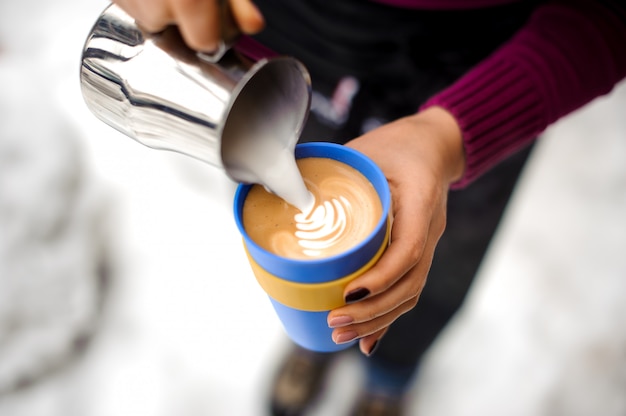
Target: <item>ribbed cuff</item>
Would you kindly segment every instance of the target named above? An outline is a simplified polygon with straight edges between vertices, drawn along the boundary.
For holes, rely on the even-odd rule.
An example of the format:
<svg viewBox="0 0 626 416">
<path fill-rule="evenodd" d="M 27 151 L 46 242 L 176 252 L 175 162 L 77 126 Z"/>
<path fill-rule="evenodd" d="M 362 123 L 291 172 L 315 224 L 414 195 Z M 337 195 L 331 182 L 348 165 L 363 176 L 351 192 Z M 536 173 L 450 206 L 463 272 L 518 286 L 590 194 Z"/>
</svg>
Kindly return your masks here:
<svg viewBox="0 0 626 416">
<path fill-rule="evenodd" d="M 462 131 L 466 162 L 466 167 L 463 177 L 452 185 L 452 189 L 464 188 L 483 173 L 503 159 L 529 143 L 545 128 L 543 101 L 535 83 L 527 71 L 512 59 L 505 59 L 515 51 L 507 50 L 506 55 L 497 54 L 484 61 L 447 89 L 430 99 L 423 105 L 422 109 L 433 106 L 443 107 L 455 117 Z"/>
</svg>

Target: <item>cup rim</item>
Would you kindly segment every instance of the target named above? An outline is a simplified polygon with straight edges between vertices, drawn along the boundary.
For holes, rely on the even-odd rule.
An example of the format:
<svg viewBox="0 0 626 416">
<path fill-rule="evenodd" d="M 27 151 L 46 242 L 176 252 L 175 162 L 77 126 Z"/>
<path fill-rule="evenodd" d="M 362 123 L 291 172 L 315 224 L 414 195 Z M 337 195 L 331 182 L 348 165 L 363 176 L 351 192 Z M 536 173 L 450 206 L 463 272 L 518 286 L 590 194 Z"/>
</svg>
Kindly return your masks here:
<svg viewBox="0 0 626 416">
<path fill-rule="evenodd" d="M 374 161 L 362 153 L 346 146 L 330 142 L 310 142 L 296 145 L 295 152 L 296 158 L 316 157 L 329 158 L 345 163 L 353 167 L 363 174 L 373 185 L 380 199 L 382 207 L 382 215 L 371 233 L 362 241 L 344 252 L 331 256 L 318 259 L 297 259 L 289 258 L 272 253 L 261 247 L 249 237 L 243 225 L 243 204 L 248 193 L 254 184 L 240 184 L 237 188 L 234 199 L 234 213 L 236 224 L 243 238 L 247 249 L 258 265 L 267 269 L 276 277 L 297 282 L 310 283 L 320 283 L 325 282 L 346 276 L 358 270 L 378 251 L 387 233 L 387 222 L 390 217 L 391 197 L 388 183 L 384 174 Z"/>
</svg>

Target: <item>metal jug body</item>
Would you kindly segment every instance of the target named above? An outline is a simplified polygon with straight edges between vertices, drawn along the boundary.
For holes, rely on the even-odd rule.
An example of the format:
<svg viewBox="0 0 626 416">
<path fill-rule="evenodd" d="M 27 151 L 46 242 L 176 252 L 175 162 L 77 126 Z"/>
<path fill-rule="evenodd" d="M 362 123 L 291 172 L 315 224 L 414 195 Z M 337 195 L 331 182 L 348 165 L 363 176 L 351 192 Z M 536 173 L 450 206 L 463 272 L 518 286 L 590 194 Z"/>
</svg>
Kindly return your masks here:
<svg viewBox="0 0 626 416">
<path fill-rule="evenodd" d="M 240 182 L 254 182 L 255 178 L 245 171 L 245 164 L 251 148 L 263 148 L 263 141 L 272 141 L 273 147 L 283 147 L 293 150 L 307 118 L 311 100 L 311 80 L 306 68 L 298 61 L 289 57 L 279 57 L 254 61 L 229 48 L 216 63 L 187 47 L 176 28 L 172 26 L 157 34 L 146 33 L 119 7 L 111 5 L 99 17 L 87 39 L 83 50 L 80 77 L 82 95 L 89 109 L 101 120 L 130 137 L 150 147 L 182 153 L 223 169 L 234 180 Z"/>
</svg>

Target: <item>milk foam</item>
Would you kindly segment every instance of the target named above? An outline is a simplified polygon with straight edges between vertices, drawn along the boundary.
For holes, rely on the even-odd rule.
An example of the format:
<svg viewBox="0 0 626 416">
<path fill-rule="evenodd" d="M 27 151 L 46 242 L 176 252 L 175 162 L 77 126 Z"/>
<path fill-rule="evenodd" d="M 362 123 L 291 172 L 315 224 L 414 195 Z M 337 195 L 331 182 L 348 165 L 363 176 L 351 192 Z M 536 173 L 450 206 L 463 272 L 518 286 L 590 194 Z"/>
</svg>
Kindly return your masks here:
<svg viewBox="0 0 626 416">
<path fill-rule="evenodd" d="M 365 177 L 353 168 L 338 161 L 322 158 L 306 158 L 298 160 L 296 165 L 302 173 L 306 187 L 313 196 L 312 207 L 299 212 L 293 205 L 289 205 L 275 194 L 269 192 L 261 186 L 253 186 L 247 195 L 243 214 L 244 226 L 249 236 L 258 244 L 271 252 L 285 257 L 297 259 L 316 259 L 329 257 L 347 251 L 366 238 L 375 227 L 382 215 L 382 206 L 375 189 Z"/>
<path fill-rule="evenodd" d="M 303 253 L 308 256 L 315 257 L 321 255 L 323 251 L 332 248 L 343 236 L 347 226 L 347 214 L 351 209 L 350 202 L 344 197 L 333 198 L 318 205 L 309 213 L 299 213 L 294 216 L 297 230 L 294 235 L 298 238 L 298 243 L 303 249 Z"/>
</svg>

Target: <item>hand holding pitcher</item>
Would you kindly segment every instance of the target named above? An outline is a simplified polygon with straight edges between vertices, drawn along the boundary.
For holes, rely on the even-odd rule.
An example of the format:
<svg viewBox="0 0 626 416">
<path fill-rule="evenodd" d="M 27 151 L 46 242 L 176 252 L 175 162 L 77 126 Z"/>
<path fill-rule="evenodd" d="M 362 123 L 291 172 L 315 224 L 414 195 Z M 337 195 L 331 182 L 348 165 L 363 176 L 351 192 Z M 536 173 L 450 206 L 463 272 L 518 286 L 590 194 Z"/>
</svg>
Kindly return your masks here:
<svg viewBox="0 0 626 416">
<path fill-rule="evenodd" d="M 251 34 L 256 33 L 264 27 L 264 21 L 262 16 L 251 0 L 202 0 L 196 1 L 156 0 L 149 2 L 141 0 L 114 0 L 116 4 L 135 18 L 144 29 L 150 32 L 157 32 L 172 24 L 177 25 L 187 45 L 196 51 L 211 52 L 217 49 L 220 41 L 226 34 L 222 23 L 228 20 L 224 18 L 224 13 L 230 13 L 237 28 L 244 34 Z"/>
</svg>

